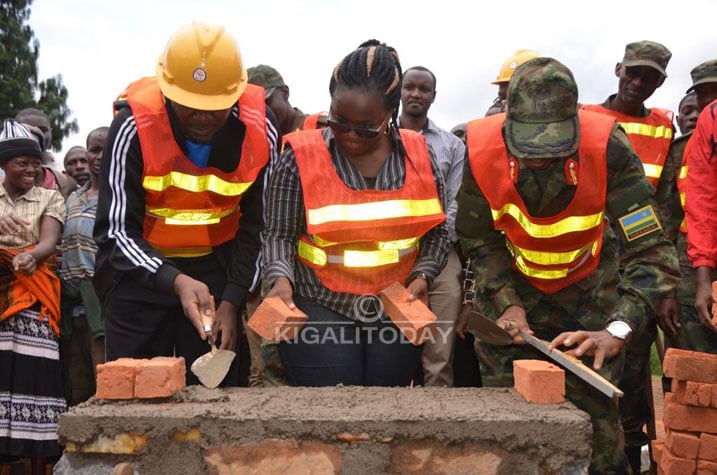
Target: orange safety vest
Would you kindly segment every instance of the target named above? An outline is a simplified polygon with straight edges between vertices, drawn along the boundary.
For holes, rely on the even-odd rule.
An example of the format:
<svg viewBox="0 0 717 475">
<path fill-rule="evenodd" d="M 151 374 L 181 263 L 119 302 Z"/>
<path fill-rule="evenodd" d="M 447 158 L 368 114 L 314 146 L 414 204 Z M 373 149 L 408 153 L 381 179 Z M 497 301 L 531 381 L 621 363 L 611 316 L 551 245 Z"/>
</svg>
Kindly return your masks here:
<svg viewBox="0 0 717 475">
<path fill-rule="evenodd" d="M 320 129 L 292 133 L 288 140 L 295 154 L 302 186 L 306 217 L 307 234 L 300 236 L 297 253 L 298 259 L 313 269 L 324 286 L 336 292 L 375 295 L 394 282 L 404 282 L 410 273 L 418 253 L 418 241 L 423 235 L 446 219 L 431 168 L 429 152 L 424 137 L 412 131 L 399 130 L 406 152 L 406 172 L 404 186 L 397 190 L 352 190 L 342 181 L 335 169 Z"/>
<path fill-rule="evenodd" d="M 606 146 L 615 122 L 613 118 L 596 113 L 580 111 L 580 142 L 577 155 L 579 163 L 572 159 L 567 162 L 573 165 L 565 169 L 566 179 L 577 186 L 575 195 L 571 203 L 557 215 L 549 217 L 535 217 L 530 214 L 514 184 L 515 160 L 510 158 L 502 138 L 501 128 L 505 119 L 505 113 L 469 122 L 467 129 L 469 162 L 473 176 L 490 205 L 495 228 L 505 234 L 507 246 L 512 255 L 514 269 L 519 272 L 536 288 L 545 294 L 552 294 L 584 278 L 597 268 L 602 244 L 607 184 Z"/>
<path fill-rule="evenodd" d="M 693 143 L 692 135 L 688 140 L 683 151 L 682 162 L 676 182 L 679 194 L 681 208 L 684 209 L 686 200 L 686 182 L 688 170 L 688 159 Z M 683 218 L 679 228 L 682 233 L 687 233 L 687 228 L 685 219 Z"/>
<path fill-rule="evenodd" d="M 320 112 L 318 113 L 312 114 L 306 117 L 304 121 L 302 126 L 302 130 L 307 130 L 316 129 L 320 128 L 318 123 L 319 119 L 323 116 L 327 116 L 329 114 L 325 112 Z"/>
<path fill-rule="evenodd" d="M 648 117 L 637 117 L 628 115 L 608 109 L 599 104 L 582 105 L 582 110 L 589 110 L 606 114 L 616 118 L 618 122 L 624 130 L 632 146 L 641 160 L 648 181 L 656 188 L 669 152 L 669 148 L 673 137 L 673 112 L 665 109 L 651 108 Z"/>
<path fill-rule="evenodd" d="M 238 232 L 241 213 L 239 204 L 243 195 L 269 161 L 269 148 L 266 130 L 264 97 L 262 88 L 248 85 L 239 100 L 239 117 L 247 127 L 237 170 L 225 172 L 212 167 L 199 168 L 189 160 L 176 142 L 165 107 L 164 98 L 154 78 L 143 78 L 131 84 L 127 90 L 127 100 L 133 112 L 140 140 L 144 165 L 142 184 L 146 192 L 146 204 L 143 231 L 144 240 L 168 257 L 193 257 L 209 254 L 212 247 L 230 241 Z"/>
</svg>

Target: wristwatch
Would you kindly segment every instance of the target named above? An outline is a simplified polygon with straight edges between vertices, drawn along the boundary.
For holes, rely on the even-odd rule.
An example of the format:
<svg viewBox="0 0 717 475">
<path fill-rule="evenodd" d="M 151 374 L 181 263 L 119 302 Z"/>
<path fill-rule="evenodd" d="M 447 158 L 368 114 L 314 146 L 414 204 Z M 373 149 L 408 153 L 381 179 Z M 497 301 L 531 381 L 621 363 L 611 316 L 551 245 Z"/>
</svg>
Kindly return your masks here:
<svg viewBox="0 0 717 475">
<path fill-rule="evenodd" d="M 617 338 L 623 340 L 627 340 L 632 334 L 632 328 L 626 322 L 622 321 L 614 321 L 608 324 L 605 329 L 612 337 Z"/>
<path fill-rule="evenodd" d="M 409 276 L 408 281 L 409 284 L 415 280 L 419 278 L 424 279 L 428 284 L 428 278 L 425 272 L 419 271 L 413 273 Z"/>
</svg>

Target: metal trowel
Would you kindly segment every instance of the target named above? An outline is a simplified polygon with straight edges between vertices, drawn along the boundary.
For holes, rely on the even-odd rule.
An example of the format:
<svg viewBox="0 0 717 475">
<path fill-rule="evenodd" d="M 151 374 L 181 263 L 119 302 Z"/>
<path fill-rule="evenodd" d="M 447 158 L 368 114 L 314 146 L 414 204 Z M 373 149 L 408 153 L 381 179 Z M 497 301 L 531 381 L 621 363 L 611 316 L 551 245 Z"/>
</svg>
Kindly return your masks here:
<svg viewBox="0 0 717 475">
<path fill-rule="evenodd" d="M 204 386 L 212 389 L 218 387 L 227 374 L 236 355 L 235 351 L 221 349 L 217 349 L 212 331 L 212 327 L 213 315 L 202 315 L 202 321 L 211 351 L 201 356 L 193 362 L 190 369 Z"/>
<path fill-rule="evenodd" d="M 520 331 L 520 335 L 526 342 L 581 379 L 610 398 L 623 397 L 623 391 L 580 360 L 557 349 L 549 349 L 549 343 L 524 331 Z M 506 331 L 501 328 L 488 318 L 476 312 L 471 312 L 468 319 L 469 325 L 476 333 L 476 337 L 490 345 L 503 346 L 513 344 L 513 337 Z"/>
</svg>

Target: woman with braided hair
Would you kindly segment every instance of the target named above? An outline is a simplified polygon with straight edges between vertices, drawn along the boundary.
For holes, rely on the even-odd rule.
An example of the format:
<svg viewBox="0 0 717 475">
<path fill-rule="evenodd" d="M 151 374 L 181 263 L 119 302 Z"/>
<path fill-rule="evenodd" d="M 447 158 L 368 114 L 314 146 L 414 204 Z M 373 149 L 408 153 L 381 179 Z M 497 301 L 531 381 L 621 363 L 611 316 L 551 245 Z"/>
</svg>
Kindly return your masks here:
<svg viewBox="0 0 717 475">
<path fill-rule="evenodd" d="M 279 342 L 279 352 L 290 383 L 300 386 L 364 385 L 369 386 L 406 386 L 410 383 L 423 349 L 410 343 L 385 314 L 377 294 L 396 281 L 406 285 L 412 299 L 427 301 L 427 289 L 446 263 L 449 243 L 442 206 L 444 195 L 441 175 L 423 137 L 411 131 L 399 130 L 396 123 L 400 100 L 402 69 L 395 49 L 371 39 L 344 57 L 334 70 L 329 85 L 331 99 L 328 129 L 290 133 L 281 161 L 269 185 L 263 253 L 266 281 L 272 287 L 267 295 L 280 297 L 291 308 L 299 307 L 309 318 L 295 338 Z"/>
</svg>

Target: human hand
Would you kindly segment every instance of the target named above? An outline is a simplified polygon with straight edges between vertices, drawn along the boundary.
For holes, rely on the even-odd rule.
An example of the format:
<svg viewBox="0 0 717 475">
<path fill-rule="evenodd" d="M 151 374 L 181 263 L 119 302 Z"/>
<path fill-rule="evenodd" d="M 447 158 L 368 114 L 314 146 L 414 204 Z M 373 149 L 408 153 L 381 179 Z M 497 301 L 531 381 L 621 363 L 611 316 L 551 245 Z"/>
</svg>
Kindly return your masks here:
<svg viewBox="0 0 717 475">
<path fill-rule="evenodd" d="M 527 316 L 525 311 L 521 306 L 513 305 L 507 308 L 495 323 L 498 326 L 510 334 L 513 338 L 513 344 L 525 344 L 526 342 L 520 335 L 521 330 L 532 335 L 534 334 L 527 321 Z"/>
<path fill-rule="evenodd" d="M 202 315 L 205 319 L 209 318 L 213 323 L 215 314 L 214 301 L 209 292 L 208 288 L 204 283 L 194 279 L 185 274 L 179 274 L 175 279 L 173 283 L 173 288 L 174 292 L 179 298 L 183 309 L 186 316 L 191 322 L 203 340 L 206 338 L 203 326 Z"/>
<path fill-rule="evenodd" d="M 19 235 L 24 230 L 30 230 L 31 222 L 26 218 L 20 216 L 13 212 L 11 212 L 0 217 L 0 234 L 11 235 Z"/>
<path fill-rule="evenodd" d="M 281 298 L 288 307 L 293 310 L 297 308 L 293 301 L 293 288 L 289 279 L 285 277 L 278 277 L 274 282 L 272 286 L 270 291 L 267 293 L 267 297 L 271 297 L 275 296 Z"/>
<path fill-rule="evenodd" d="M 424 303 L 427 307 L 429 305 L 428 296 L 428 284 L 426 279 L 422 277 L 417 277 L 408 285 L 407 289 L 410 295 L 409 294 L 408 302 L 412 302 L 417 299 Z"/>
<path fill-rule="evenodd" d="M 625 340 L 614 337 L 606 330 L 598 331 L 585 331 L 563 332 L 551 341 L 549 345 L 550 350 L 555 349 L 561 345 L 567 347 L 575 346 L 576 347 L 564 353 L 580 358 L 584 355 L 594 356 L 593 369 L 598 370 L 601 368 L 605 358 L 610 358 L 616 356 L 622 351 L 626 344 Z"/>
<path fill-rule="evenodd" d="M 714 303 L 712 295 L 711 281 L 710 283 L 712 269 L 706 266 L 701 266 L 696 269 L 696 289 L 695 306 L 701 323 L 706 327 L 717 333 L 717 329 L 712 323 L 710 316 L 710 309 Z"/>
<path fill-rule="evenodd" d="M 13 270 L 29 276 L 33 275 L 37 269 L 37 262 L 34 256 L 29 252 L 22 252 L 14 257 L 12 262 Z"/>
<path fill-rule="evenodd" d="M 465 339 L 466 333 L 470 331 L 470 328 L 468 323 L 469 313 L 473 310 L 472 305 L 464 304 L 460 308 L 455 327 L 457 335 L 462 339 Z"/>
<path fill-rule="evenodd" d="M 656 312 L 657 322 L 661 329 L 669 336 L 675 336 L 678 330 L 681 326 L 676 299 L 673 297 L 663 297 L 658 304 Z"/>
<path fill-rule="evenodd" d="M 220 303 L 216 313 L 213 327 L 212 329 L 215 339 L 221 334 L 221 343 L 218 349 L 223 349 L 235 351 L 237 340 L 237 320 L 238 308 L 233 304 L 225 300 Z"/>
</svg>

